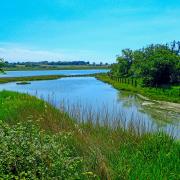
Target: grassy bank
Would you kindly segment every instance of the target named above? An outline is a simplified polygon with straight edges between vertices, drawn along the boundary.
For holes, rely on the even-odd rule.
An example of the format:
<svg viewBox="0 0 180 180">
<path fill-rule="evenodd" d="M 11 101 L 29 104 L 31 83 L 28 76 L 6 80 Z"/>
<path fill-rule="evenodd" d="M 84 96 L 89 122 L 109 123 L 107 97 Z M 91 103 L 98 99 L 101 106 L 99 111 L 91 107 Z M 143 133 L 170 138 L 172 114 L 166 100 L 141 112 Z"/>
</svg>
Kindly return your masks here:
<svg viewBox="0 0 180 180">
<path fill-rule="evenodd" d="M 180 144 L 172 138 L 162 133 L 146 133 L 140 134 L 136 127 L 131 124 L 126 131 L 123 126 L 119 125 L 112 129 L 106 124 L 100 127 L 99 123 L 92 124 L 92 120 L 85 123 L 79 123 L 74 119 L 70 118 L 68 114 L 60 111 L 47 103 L 34 97 L 28 95 L 5 91 L 0 92 L 0 93 L 0 142 L 1 146 L 0 151 L 0 178 L 4 179 L 23 178 L 31 179 L 35 178 L 44 179 L 60 178 L 65 179 L 151 179 L 179 179 L 179 165 L 180 161 L 179 156 L 180 148 Z"/>
<path fill-rule="evenodd" d="M 164 89 L 160 88 L 156 88 L 142 87 L 140 84 L 139 85 L 137 80 L 137 86 L 136 86 L 129 84 L 125 83 L 121 83 L 115 80 L 112 80 L 108 75 L 104 74 L 100 74 L 96 76 L 96 78 L 106 83 L 110 84 L 115 88 L 119 90 L 124 90 L 129 91 L 140 94 L 153 100 L 169 101 L 170 102 L 180 103 L 180 86 L 172 86 L 168 88 Z"/>
<path fill-rule="evenodd" d="M 41 66 L 33 67 L 19 66 L 8 68 L 10 67 L 4 67 L 4 70 L 7 71 L 26 71 L 41 70 L 84 70 L 99 69 L 109 69 L 109 67 L 107 66 L 74 66 L 76 65 L 72 66 L 61 66 L 55 65 L 57 66 Z"/>
<path fill-rule="evenodd" d="M 6 77 L 0 78 L 0 84 L 11 82 L 25 81 L 29 82 L 27 81 L 34 81 L 47 80 L 51 80 L 58 79 L 66 76 L 62 75 L 44 75 L 42 76 L 35 76 L 19 77 Z"/>
<path fill-rule="evenodd" d="M 0 77 L 0 84 L 12 82 L 23 82 L 34 81 L 49 80 L 53 80 L 61 78 L 70 77 L 93 77 L 102 73 L 98 73 L 96 74 L 90 74 L 74 75 L 46 75 L 34 76 L 18 77 Z"/>
</svg>

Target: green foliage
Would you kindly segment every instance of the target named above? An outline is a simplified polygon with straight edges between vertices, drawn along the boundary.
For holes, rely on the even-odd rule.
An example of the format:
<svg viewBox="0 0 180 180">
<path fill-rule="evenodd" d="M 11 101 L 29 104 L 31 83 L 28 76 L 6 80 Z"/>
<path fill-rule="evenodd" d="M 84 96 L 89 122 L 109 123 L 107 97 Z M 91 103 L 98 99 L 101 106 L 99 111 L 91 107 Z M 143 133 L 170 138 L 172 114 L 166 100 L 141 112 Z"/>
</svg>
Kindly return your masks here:
<svg viewBox="0 0 180 180">
<path fill-rule="evenodd" d="M 122 56 L 117 57 L 117 64 L 114 64 L 112 70 L 112 74 L 118 76 L 123 77 L 123 76 L 143 78 L 143 84 L 147 86 L 156 86 L 165 84 L 176 83 L 180 81 L 180 58 L 179 54 L 175 51 L 172 51 L 168 46 L 164 45 L 156 44 L 158 45 L 151 45 L 141 49 L 133 51 L 128 49 L 122 51 Z"/>
<path fill-rule="evenodd" d="M 31 82 L 25 81 L 22 81 L 20 82 L 15 83 L 18 85 L 24 85 L 31 84 Z"/>
<path fill-rule="evenodd" d="M 19 123 L 15 125 L 11 126 L 3 122 L 0 122 L 0 142 L 1 146 L 0 151 L 0 178 L 7 179 L 21 178 L 34 179 L 50 179 L 54 178 L 59 179 L 83 179 L 84 175 L 83 162 L 83 158 L 79 156 L 77 151 L 73 144 L 73 139 L 71 133 L 59 133 L 54 135 L 46 133 L 36 126 L 34 126 L 32 120 L 24 123 Z"/>
<path fill-rule="evenodd" d="M 133 51 L 129 49 L 126 49 L 122 50 L 122 56 L 117 56 L 117 60 L 116 58 L 117 64 L 113 64 L 112 67 L 112 71 L 114 75 L 121 76 L 121 77 L 123 76 L 127 76 L 128 73 L 132 63 L 133 59 Z"/>
<path fill-rule="evenodd" d="M 0 73 L 4 72 L 3 71 L 2 67 L 4 66 L 3 58 L 2 60 L 0 57 Z"/>
</svg>

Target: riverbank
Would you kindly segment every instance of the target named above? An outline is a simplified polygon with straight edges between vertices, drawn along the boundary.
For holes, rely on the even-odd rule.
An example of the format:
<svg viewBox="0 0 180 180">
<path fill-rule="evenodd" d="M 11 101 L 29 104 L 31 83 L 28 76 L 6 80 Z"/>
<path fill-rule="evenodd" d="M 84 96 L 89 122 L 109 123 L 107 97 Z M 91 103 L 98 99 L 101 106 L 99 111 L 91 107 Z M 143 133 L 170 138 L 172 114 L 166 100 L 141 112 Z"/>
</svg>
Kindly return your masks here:
<svg viewBox="0 0 180 180">
<path fill-rule="evenodd" d="M 133 179 L 179 179 L 179 166 L 180 160 L 178 155 L 180 148 L 180 144 L 172 138 L 162 133 L 140 133 L 137 126 L 129 125 L 126 131 L 121 123 L 113 129 L 107 124 L 101 125 L 97 122 L 93 124 L 93 119 L 83 123 L 71 118 L 68 114 L 60 111 L 49 104 L 41 100 L 29 95 L 6 91 L 2 91 L 0 94 L 0 125 L 1 156 L 0 157 L 0 177 L 5 178 L 13 178 L 17 177 L 26 178 L 42 178 L 46 179 L 55 177 L 79 179 Z"/>
<path fill-rule="evenodd" d="M 35 67 L 37 66 L 33 67 L 22 66 L 10 67 L 4 67 L 4 71 L 30 71 L 45 70 L 86 70 L 101 69 L 109 69 L 109 66 L 79 66 L 81 65 L 77 66 L 79 65 L 75 66 L 76 65 L 72 66 L 74 65 L 68 66 L 61 66 L 63 65 L 59 66 L 57 65 L 55 66 L 39 66 Z"/>
<path fill-rule="evenodd" d="M 22 82 L 37 81 L 48 80 L 52 80 L 68 77 L 94 77 L 100 74 L 101 73 L 96 73 L 98 74 L 84 74 L 80 75 L 82 74 L 76 75 L 46 75 L 36 76 L 32 76 L 16 77 L 0 77 L 0 84 L 2 84 L 12 82 Z"/>
<path fill-rule="evenodd" d="M 19 77 L 1 77 L 0 80 L 0 84 L 12 82 L 20 82 L 25 81 L 23 82 L 28 81 L 26 82 L 30 81 L 34 81 L 49 80 L 53 80 L 58 79 L 63 77 L 67 77 L 63 75 L 44 75 L 42 76 L 35 76 Z"/>
<path fill-rule="evenodd" d="M 107 74 L 101 74 L 96 76 L 97 79 L 109 84 L 110 84 L 115 88 L 119 90 L 122 90 L 134 92 L 134 93 L 139 94 L 143 96 L 147 99 L 148 97 L 151 101 L 154 100 L 165 101 L 177 103 L 180 103 L 180 99 L 179 92 L 180 86 L 173 86 L 165 90 L 163 90 L 160 88 L 154 88 L 142 87 L 137 85 L 136 87 L 130 84 L 117 82 L 116 80 L 112 80 Z"/>
</svg>

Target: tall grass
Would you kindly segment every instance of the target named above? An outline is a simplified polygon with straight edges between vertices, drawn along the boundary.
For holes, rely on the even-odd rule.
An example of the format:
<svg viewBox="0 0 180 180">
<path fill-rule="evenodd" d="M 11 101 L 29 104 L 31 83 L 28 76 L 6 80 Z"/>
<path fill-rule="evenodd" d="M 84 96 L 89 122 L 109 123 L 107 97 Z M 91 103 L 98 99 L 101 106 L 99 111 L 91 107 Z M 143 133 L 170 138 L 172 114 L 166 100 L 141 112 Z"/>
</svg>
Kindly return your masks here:
<svg viewBox="0 0 180 180">
<path fill-rule="evenodd" d="M 180 150 L 180 143 L 172 137 L 161 132 L 149 132 L 144 129 L 143 125 L 130 123 L 123 125 L 123 120 L 119 121 L 117 125 L 113 127 L 109 125 L 109 122 L 105 119 L 102 124 L 97 121 L 94 123 L 93 117 L 90 112 L 89 120 L 78 120 L 78 116 L 74 115 L 79 113 L 71 107 L 69 113 L 60 111 L 49 104 L 37 98 L 24 94 L 5 91 L 0 92 L 0 118 L 2 121 L 0 125 L 1 144 L 3 144 L 0 155 L 0 173 L 2 177 L 25 177 L 31 179 L 34 177 L 42 179 L 43 178 L 78 179 L 179 179 L 179 169 L 180 160 L 179 156 Z M 40 138 L 43 133 L 44 138 Z M 31 164 L 35 164 L 34 168 Z"/>
</svg>

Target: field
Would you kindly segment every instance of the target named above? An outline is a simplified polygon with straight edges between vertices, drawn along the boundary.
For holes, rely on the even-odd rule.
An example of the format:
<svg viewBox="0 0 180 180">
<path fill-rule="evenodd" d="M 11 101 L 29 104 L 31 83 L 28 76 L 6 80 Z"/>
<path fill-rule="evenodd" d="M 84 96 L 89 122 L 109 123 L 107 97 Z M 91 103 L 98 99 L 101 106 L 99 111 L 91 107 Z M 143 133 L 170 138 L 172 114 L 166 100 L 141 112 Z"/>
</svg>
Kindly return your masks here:
<svg viewBox="0 0 180 180">
<path fill-rule="evenodd" d="M 1 146 L 0 153 L 0 178 L 5 179 L 31 179 L 35 178 L 44 179 L 63 178 L 70 179 L 179 179 L 180 166 L 179 168 L 180 160 L 179 156 L 180 150 L 180 143 L 172 137 L 166 135 L 161 132 L 151 133 L 140 131 L 143 127 L 138 127 L 131 124 L 126 129 L 121 123 L 115 127 L 111 128 L 107 122 L 102 125 L 97 122 L 93 123 L 93 118 L 86 122 L 80 122 L 76 119 L 72 119 L 69 114 L 60 111 L 49 104 L 41 100 L 26 94 L 22 94 L 6 91 L 0 93 L 0 142 Z"/>
</svg>

